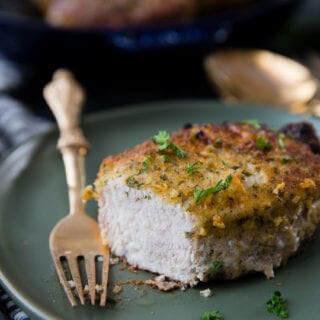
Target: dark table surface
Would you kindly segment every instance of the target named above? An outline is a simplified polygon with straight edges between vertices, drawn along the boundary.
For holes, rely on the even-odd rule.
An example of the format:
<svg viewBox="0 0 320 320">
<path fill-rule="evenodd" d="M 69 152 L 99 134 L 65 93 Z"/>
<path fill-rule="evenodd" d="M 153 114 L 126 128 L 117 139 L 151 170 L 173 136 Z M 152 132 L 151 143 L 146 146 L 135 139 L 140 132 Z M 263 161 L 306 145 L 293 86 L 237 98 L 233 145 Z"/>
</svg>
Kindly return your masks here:
<svg viewBox="0 0 320 320">
<path fill-rule="evenodd" d="M 73 70 L 81 83 L 86 87 L 88 97 L 85 109 L 86 113 L 129 104 L 159 100 L 203 98 L 216 98 L 216 94 L 209 84 L 202 67 L 203 58 L 211 50 L 186 50 L 185 52 L 173 51 L 159 54 L 155 53 L 124 54 L 111 61 L 106 61 L 104 65 L 95 63 L 91 60 L 84 59 L 82 67 L 78 67 Z M 4 156 L 16 145 L 22 143 L 31 135 L 47 128 L 53 120 L 51 115 L 41 96 L 42 87 L 49 79 L 54 67 L 48 63 L 48 68 L 30 65 L 15 61 L 9 56 L 4 56 L 0 47 L 0 156 Z M 308 63 L 309 53 L 320 53 L 320 0 L 304 0 L 294 14 L 293 14 L 265 45 L 265 48 L 282 53 Z M 27 319 L 4 293 L 0 286 L 0 319 Z M 256 45 L 263 48 L 263 38 Z"/>
</svg>

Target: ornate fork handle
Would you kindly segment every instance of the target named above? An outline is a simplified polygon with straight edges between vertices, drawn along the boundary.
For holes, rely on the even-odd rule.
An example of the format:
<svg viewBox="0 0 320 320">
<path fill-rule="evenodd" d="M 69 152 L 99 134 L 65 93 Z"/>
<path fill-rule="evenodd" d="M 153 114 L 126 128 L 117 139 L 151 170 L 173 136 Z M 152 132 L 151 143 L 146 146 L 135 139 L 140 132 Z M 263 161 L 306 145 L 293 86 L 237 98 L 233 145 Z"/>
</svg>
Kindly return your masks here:
<svg viewBox="0 0 320 320">
<path fill-rule="evenodd" d="M 69 195 L 70 214 L 85 214 L 84 205 L 81 196 L 85 183 L 85 170 L 84 159 L 88 148 L 88 144 L 79 126 L 81 113 L 85 96 L 83 88 L 77 84 L 72 75 L 69 71 L 61 69 L 55 72 L 53 77 L 53 81 L 44 88 L 44 95 L 57 121 L 60 131 L 60 137 L 57 146 L 63 156 Z"/>
</svg>

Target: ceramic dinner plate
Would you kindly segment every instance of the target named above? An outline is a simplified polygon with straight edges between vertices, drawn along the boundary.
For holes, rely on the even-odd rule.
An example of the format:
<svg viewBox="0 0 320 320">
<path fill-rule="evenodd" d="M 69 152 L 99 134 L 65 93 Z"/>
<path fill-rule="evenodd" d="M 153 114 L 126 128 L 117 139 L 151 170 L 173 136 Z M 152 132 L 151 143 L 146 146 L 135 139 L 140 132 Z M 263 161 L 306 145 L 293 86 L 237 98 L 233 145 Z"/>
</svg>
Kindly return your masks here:
<svg viewBox="0 0 320 320">
<path fill-rule="evenodd" d="M 272 295 L 278 289 L 287 300 L 287 306 L 291 319 L 319 319 L 320 302 L 320 235 L 296 256 L 290 259 L 286 266 L 277 270 L 275 279 L 268 280 L 262 275 L 253 275 L 240 280 L 202 284 L 192 289 L 163 293 L 145 286 L 128 285 L 123 287 L 123 292 L 117 295 L 109 294 L 117 301 L 104 308 L 97 306 L 71 307 L 57 279 L 48 248 L 48 239 L 51 229 L 68 211 L 67 191 L 62 160 L 56 149 L 57 131 L 53 130 L 46 134 L 35 137 L 15 150 L 2 164 L 0 172 L 0 278 L 2 283 L 18 304 L 34 319 L 94 319 L 123 320 L 161 319 L 188 320 L 199 319 L 205 311 L 219 310 L 226 320 L 267 320 L 276 318 L 266 311 L 266 302 Z M 116 109 L 89 116 L 84 121 L 83 128 L 91 146 L 87 161 L 87 183 L 93 182 L 101 160 L 109 154 L 114 154 L 148 139 L 160 130 L 174 130 L 189 122 L 197 123 L 231 121 L 240 121 L 246 119 L 257 119 L 274 127 L 279 127 L 287 122 L 305 120 L 305 116 L 291 115 L 276 109 L 253 106 L 226 106 L 213 101 L 181 101 L 177 102 L 162 102 Z M 110 277 L 111 287 L 114 282 L 130 279 L 147 279 L 153 277 L 151 273 L 139 271 L 135 274 L 121 269 L 120 263 L 111 268 Z M 202 297 L 199 292 L 209 287 L 215 295 L 207 298 Z M 95 217 L 98 212 L 95 204 L 90 203 L 87 210 Z M 319 134 L 320 121 L 312 118 L 308 118 L 315 126 Z"/>
</svg>

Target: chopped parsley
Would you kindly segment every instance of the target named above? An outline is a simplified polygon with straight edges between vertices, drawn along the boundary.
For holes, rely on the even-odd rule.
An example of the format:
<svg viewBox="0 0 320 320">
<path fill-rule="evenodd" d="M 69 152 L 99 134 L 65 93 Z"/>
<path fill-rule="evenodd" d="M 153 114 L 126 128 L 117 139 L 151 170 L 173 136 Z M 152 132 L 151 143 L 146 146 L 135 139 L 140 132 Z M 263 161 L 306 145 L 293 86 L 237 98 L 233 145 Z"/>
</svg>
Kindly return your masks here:
<svg viewBox="0 0 320 320">
<path fill-rule="evenodd" d="M 284 156 L 281 158 L 281 162 L 285 164 L 291 162 L 298 159 L 297 158 L 297 157 Z"/>
<path fill-rule="evenodd" d="M 166 163 L 168 160 L 168 156 L 166 155 L 161 155 L 161 157 L 160 158 L 163 163 Z"/>
<path fill-rule="evenodd" d="M 211 194 L 214 194 L 220 192 L 220 191 L 228 189 L 231 184 L 232 180 L 232 175 L 228 175 L 225 181 L 221 180 L 213 187 L 206 189 L 203 190 L 195 189 L 194 194 L 194 198 L 196 203 L 197 203 L 203 198 Z"/>
<path fill-rule="evenodd" d="M 187 166 L 187 168 L 186 169 L 188 174 L 191 174 L 195 172 L 193 171 L 195 171 L 200 168 L 201 168 L 201 166 L 196 164 L 192 164 L 188 163 Z"/>
<path fill-rule="evenodd" d="M 201 320 L 223 320 L 223 318 L 220 312 L 218 311 L 213 311 L 209 312 L 206 312 L 201 316 Z"/>
<path fill-rule="evenodd" d="M 278 136 L 278 142 L 279 146 L 281 149 L 285 148 L 284 140 L 285 136 L 285 135 L 284 133 L 280 133 Z"/>
<path fill-rule="evenodd" d="M 187 156 L 187 152 L 183 150 L 178 146 L 172 142 L 170 142 L 170 136 L 168 132 L 166 131 L 159 131 L 159 132 L 157 135 L 153 136 L 152 140 L 159 145 L 158 148 L 159 151 L 162 151 L 170 149 L 174 152 L 175 152 L 178 157 L 180 158 L 184 158 Z"/>
<path fill-rule="evenodd" d="M 252 126 L 256 129 L 260 129 L 261 128 L 261 124 L 260 124 L 259 120 L 255 119 L 246 119 L 248 120 L 243 120 L 242 123 L 247 124 Z"/>
<path fill-rule="evenodd" d="M 230 165 L 225 161 L 222 159 L 221 160 L 222 164 L 227 167 Z"/>
<path fill-rule="evenodd" d="M 149 166 L 151 163 L 152 159 L 151 155 L 147 155 L 144 162 L 143 161 L 143 165 L 142 170 L 145 171 L 149 168 Z"/>
<path fill-rule="evenodd" d="M 159 131 L 157 135 L 153 136 L 152 140 L 156 143 L 160 145 L 158 149 L 161 150 L 163 150 L 167 148 L 168 146 L 168 141 L 170 138 L 170 136 L 168 132 L 166 131 Z"/>
<path fill-rule="evenodd" d="M 222 261 L 216 260 L 212 262 L 212 265 L 210 271 L 210 275 L 212 276 L 221 270 L 221 269 L 224 265 L 224 263 Z"/>
<path fill-rule="evenodd" d="M 260 150 L 264 151 L 268 151 L 272 149 L 272 144 L 262 136 L 259 136 L 257 140 L 257 146 Z"/>
<path fill-rule="evenodd" d="M 187 152 L 183 150 L 179 147 L 173 143 L 171 143 L 173 142 L 169 143 L 169 148 L 176 153 L 179 158 L 185 158 L 187 156 Z"/>
<path fill-rule="evenodd" d="M 222 139 L 220 138 L 216 138 L 214 142 L 214 146 L 217 148 L 220 148 L 222 145 Z"/>
<path fill-rule="evenodd" d="M 271 299 L 268 300 L 266 304 L 267 304 L 267 311 L 270 313 L 274 314 L 279 317 L 279 318 L 284 319 L 288 318 L 289 315 L 287 310 L 285 309 L 284 304 L 286 300 L 283 298 L 282 297 L 280 291 L 275 291 Z"/>
</svg>

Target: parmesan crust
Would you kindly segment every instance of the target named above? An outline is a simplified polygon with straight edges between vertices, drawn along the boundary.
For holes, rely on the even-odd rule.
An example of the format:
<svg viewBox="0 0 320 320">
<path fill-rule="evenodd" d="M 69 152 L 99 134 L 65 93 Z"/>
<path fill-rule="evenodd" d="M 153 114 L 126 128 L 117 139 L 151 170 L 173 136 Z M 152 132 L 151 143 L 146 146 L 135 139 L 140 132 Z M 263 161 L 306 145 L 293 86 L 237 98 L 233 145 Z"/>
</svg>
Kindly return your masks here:
<svg viewBox="0 0 320 320">
<path fill-rule="evenodd" d="M 95 185 L 99 201 L 99 218 L 101 229 L 108 234 L 108 241 L 115 254 L 125 256 L 129 263 L 141 268 L 164 274 L 174 279 L 192 284 L 212 278 L 235 278 L 252 271 L 263 271 L 267 277 L 273 277 L 273 268 L 285 263 L 289 257 L 297 251 L 302 242 L 312 236 L 320 219 L 319 205 L 320 201 L 320 156 L 315 150 L 315 137 L 312 147 L 300 139 L 294 137 L 287 131 L 274 131 L 263 125 L 256 126 L 242 123 L 225 123 L 220 125 L 192 125 L 171 134 L 170 141 L 187 153 L 186 157 L 180 157 L 171 149 L 159 150 L 159 145 L 151 140 L 115 156 L 110 156 L 102 162 Z M 223 262 L 223 269 L 217 274 L 210 273 L 211 263 L 216 260 Z M 158 243 L 162 235 L 169 248 L 159 248 Z M 232 176 L 230 184 L 216 191 L 216 187 L 227 181 Z M 173 255 L 175 250 L 181 250 L 175 260 L 167 256 L 168 252 Z M 195 200 L 195 191 L 212 191 L 202 192 L 200 199 Z M 179 267 L 169 270 L 172 263 L 181 263 Z M 129 237 L 136 245 L 130 243 L 123 237 Z M 143 237 L 153 247 L 143 244 Z M 160 261 L 163 257 L 170 260 L 165 263 Z M 157 223 L 163 231 L 158 232 Z M 149 253 L 140 253 L 139 249 Z"/>
</svg>

